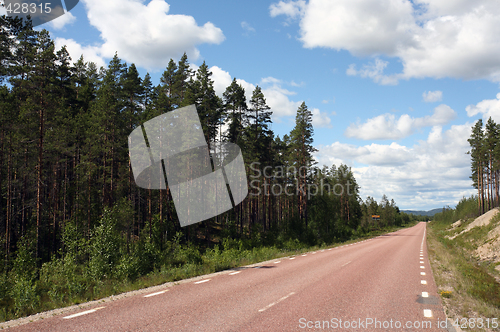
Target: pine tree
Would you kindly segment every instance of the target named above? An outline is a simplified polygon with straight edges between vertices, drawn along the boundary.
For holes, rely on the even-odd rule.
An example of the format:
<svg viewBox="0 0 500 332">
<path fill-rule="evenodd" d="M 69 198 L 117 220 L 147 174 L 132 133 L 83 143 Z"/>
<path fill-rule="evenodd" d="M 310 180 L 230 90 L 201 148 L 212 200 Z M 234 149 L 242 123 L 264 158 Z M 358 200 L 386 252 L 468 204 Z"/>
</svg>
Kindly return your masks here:
<svg viewBox="0 0 500 332">
<path fill-rule="evenodd" d="M 186 106 L 190 104 L 185 102 L 185 97 L 188 86 L 188 83 L 191 78 L 193 74 L 188 62 L 188 58 L 185 52 L 177 64 L 177 70 L 175 71 L 174 78 L 172 85 L 172 105 L 176 108 Z"/>
<path fill-rule="evenodd" d="M 471 157 L 471 164 L 472 174 L 471 178 L 473 182 L 473 186 L 478 190 L 478 205 L 479 213 L 481 214 L 485 213 L 484 193 L 484 179 L 485 157 L 484 136 L 483 127 L 483 123 L 481 119 L 479 119 L 472 128 L 471 138 L 467 139 L 472 149 L 468 153 Z"/>
<path fill-rule="evenodd" d="M 244 127 L 247 123 L 246 118 L 247 106 L 246 102 L 245 91 L 243 87 L 237 83 L 236 78 L 234 78 L 230 86 L 228 86 L 223 94 L 224 106 L 227 115 L 227 121 L 229 122 L 229 126 L 227 134 L 227 138 L 229 142 L 238 144 L 241 140 L 241 136 Z"/>
<path fill-rule="evenodd" d="M 126 140 L 123 142 L 119 140 L 125 138 L 120 136 L 120 130 L 123 119 L 121 116 L 121 112 L 125 106 L 125 102 L 123 95 L 122 76 L 126 75 L 126 64 L 123 64 L 116 53 L 105 72 L 102 83 L 97 91 L 96 99 L 91 108 L 90 121 L 91 126 L 89 129 L 87 137 L 88 140 L 87 144 L 91 147 L 91 156 L 97 160 L 102 160 L 102 163 L 97 163 L 96 167 L 99 172 L 98 177 L 101 188 L 100 194 L 101 206 L 106 207 L 110 207 L 114 202 L 116 197 L 114 197 L 115 191 L 117 151 L 126 145 Z"/>
<path fill-rule="evenodd" d="M 38 153 L 36 171 L 37 169 L 36 190 L 36 244 L 36 254 L 37 258 L 41 257 L 44 244 L 43 231 L 44 226 L 43 222 L 44 216 L 43 217 L 44 194 L 45 188 L 44 184 L 45 154 L 45 138 L 46 128 L 51 126 L 52 115 L 53 116 L 55 100 L 51 92 L 53 88 L 55 73 L 55 63 L 54 44 L 46 30 L 42 30 L 39 34 L 38 41 L 38 48 L 34 60 L 35 65 L 33 69 L 33 74 L 29 79 L 32 86 L 31 97 L 32 95 L 32 110 L 36 112 L 38 117 L 37 148 Z"/>
<path fill-rule="evenodd" d="M 490 116 L 487 122 L 485 128 L 485 145 L 487 157 L 487 168 L 488 172 L 487 177 L 487 184 L 488 210 L 493 208 L 493 204 L 496 199 L 494 198 L 495 176 L 497 171 L 494 159 L 496 147 L 499 138 L 498 135 L 497 126 Z"/>
<path fill-rule="evenodd" d="M 264 95 L 260 87 L 258 86 L 254 89 L 250 103 L 250 108 L 248 111 L 248 124 L 244 130 L 245 159 L 248 164 L 256 162 L 261 171 L 272 162 L 271 147 L 274 139 L 273 134 L 269 127 L 272 113 L 266 102 Z M 251 199 L 252 222 L 258 221 L 262 223 L 262 230 L 266 231 L 266 218 L 268 215 L 267 207 L 270 203 L 269 181 L 268 177 L 263 176 L 259 181 L 263 186 L 258 190 L 265 191 L 264 195 L 256 195 Z"/>
<path fill-rule="evenodd" d="M 143 80 L 142 79 L 141 89 L 143 93 L 141 102 L 143 106 L 143 110 L 147 109 L 151 102 L 154 96 L 153 87 L 151 80 L 151 77 L 149 73 L 146 73 L 146 74 Z"/>
<path fill-rule="evenodd" d="M 212 74 L 209 70 L 205 62 L 197 69 L 195 80 L 192 81 L 189 88 L 190 96 L 188 104 L 195 103 L 200 119 L 202 127 L 206 140 L 209 145 L 216 140 L 219 122 L 219 118 L 221 117 L 222 107 L 220 98 L 216 94 L 213 85 L 213 81 L 211 78 Z"/>
<path fill-rule="evenodd" d="M 305 221 L 307 227 L 307 187 L 306 189 L 307 179 L 311 168 L 315 162 L 312 154 L 318 150 L 313 147 L 313 137 L 312 114 L 309 110 L 304 101 L 298 109 L 296 115 L 295 126 L 291 132 L 291 155 L 297 172 L 296 177 L 298 181 L 299 193 L 299 215 L 300 219 Z"/>
<path fill-rule="evenodd" d="M 273 132 L 269 127 L 272 122 L 271 118 L 272 112 L 266 102 L 262 89 L 257 85 L 253 92 L 250 102 L 250 108 L 248 111 L 248 125 L 245 129 L 245 139 L 248 143 L 248 147 L 252 154 L 251 158 L 261 163 L 267 163 L 271 160 L 270 153 L 270 147 L 273 140 Z"/>
</svg>

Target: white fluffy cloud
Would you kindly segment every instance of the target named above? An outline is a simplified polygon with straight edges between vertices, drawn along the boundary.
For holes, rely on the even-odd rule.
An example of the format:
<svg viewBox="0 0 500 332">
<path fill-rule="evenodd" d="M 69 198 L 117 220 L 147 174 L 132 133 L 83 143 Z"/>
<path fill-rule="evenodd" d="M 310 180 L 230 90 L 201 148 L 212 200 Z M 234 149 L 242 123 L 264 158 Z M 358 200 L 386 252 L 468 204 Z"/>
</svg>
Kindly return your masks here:
<svg viewBox="0 0 500 332">
<path fill-rule="evenodd" d="M 302 101 L 294 101 L 289 98 L 297 93 L 286 89 L 282 87 L 282 81 L 273 77 L 266 77 L 261 79 L 260 84 L 268 106 L 270 107 L 273 113 L 273 121 L 279 122 L 284 117 L 294 116 Z M 214 82 L 214 89 L 217 95 L 221 97 L 225 90 L 231 83 L 233 79 L 229 73 L 217 66 L 209 67 L 212 72 L 212 78 Z M 312 109 L 313 117 L 313 125 L 317 127 L 331 127 L 331 121 L 327 114 L 317 109 Z M 255 85 L 242 79 L 237 79 L 237 83 L 241 85 L 245 90 L 245 95 L 248 102 L 251 98 Z"/>
<path fill-rule="evenodd" d="M 283 14 L 293 19 L 297 18 L 304 11 L 306 4 L 305 0 L 299 0 L 297 1 L 291 1 L 287 2 L 281 1 L 276 4 L 271 4 L 269 8 L 271 17 L 275 17 Z"/>
<path fill-rule="evenodd" d="M 212 73 L 211 77 L 214 82 L 214 89 L 216 93 L 221 98 L 226 88 L 231 84 L 232 80 L 232 78 L 229 72 L 225 71 L 219 67 L 217 66 L 213 66 L 209 68 Z"/>
<path fill-rule="evenodd" d="M 245 30 L 245 34 L 243 34 L 248 36 L 251 32 L 252 33 L 256 32 L 255 28 L 252 27 L 248 22 L 244 21 L 241 22 L 241 27 Z"/>
<path fill-rule="evenodd" d="M 107 66 L 105 61 L 100 54 L 100 48 L 95 46 L 83 46 L 78 43 L 72 39 L 56 38 L 54 42 L 56 50 L 59 50 L 62 46 L 66 45 L 68 51 L 71 57 L 73 62 L 76 62 L 82 54 L 84 57 L 84 61 L 89 62 L 94 62 L 97 66 L 97 68 Z"/>
<path fill-rule="evenodd" d="M 312 115 L 312 123 L 315 128 L 322 128 L 320 127 L 332 128 L 331 121 L 331 120 L 326 112 L 322 112 L 318 109 L 314 107 L 311 111 Z"/>
<path fill-rule="evenodd" d="M 337 142 L 327 146 L 320 146 L 316 155 L 319 165 L 346 164 L 352 167 L 357 181 L 361 188 L 361 196 L 364 200 L 369 195 L 378 200 L 385 194 L 395 199 L 396 203 L 406 202 L 404 208 L 421 208 L 440 207 L 457 203 L 464 196 L 469 196 L 474 193 L 469 177 L 470 173 L 470 159 L 466 153 L 469 149 L 468 139 L 472 124 L 468 123 L 462 125 L 455 125 L 443 133 L 442 126 L 434 126 L 426 139 L 409 148 L 395 143 L 387 145 L 374 144 L 359 146 Z"/>
<path fill-rule="evenodd" d="M 76 17 L 71 14 L 71 12 L 66 12 L 65 14 L 47 23 L 51 28 L 55 30 L 59 30 L 63 29 L 66 25 L 74 23 L 76 21 Z"/>
<path fill-rule="evenodd" d="M 295 92 L 290 91 L 281 87 L 282 86 L 278 84 L 274 84 L 269 87 L 263 88 L 263 92 L 265 96 L 267 103 L 271 108 L 273 112 L 273 119 L 289 116 L 295 116 L 296 112 L 300 105 L 301 105 L 302 101 L 294 101 L 290 100 L 290 96 L 295 95 Z"/>
<path fill-rule="evenodd" d="M 388 113 L 369 119 L 363 123 L 352 124 L 346 129 L 345 134 L 348 137 L 352 137 L 365 140 L 402 139 L 412 134 L 415 130 L 430 126 L 444 125 L 456 117 L 456 112 L 444 103 L 435 108 L 432 115 L 419 118 L 413 118 L 406 114 L 401 115 L 397 120 L 394 114 Z"/>
<path fill-rule="evenodd" d="M 225 38 L 221 30 L 209 21 L 200 27 L 192 16 L 168 14 L 170 7 L 168 3 L 163 0 L 153 0 L 146 4 L 140 0 L 83 0 L 87 10 L 87 16 L 91 25 L 98 29 L 103 43 L 98 46 L 79 46 L 73 45 L 72 50 L 92 48 L 99 57 L 104 58 L 112 58 L 116 51 L 120 57 L 129 63 L 134 63 L 140 67 L 151 68 L 159 68 L 164 66 L 166 58 L 179 58 L 185 51 L 189 58 L 195 60 L 199 57 L 200 53 L 196 46 L 203 43 L 220 44 Z M 72 57 L 79 58 L 80 54 L 71 53 Z"/>
<path fill-rule="evenodd" d="M 500 93 L 496 95 L 496 99 L 484 100 L 480 102 L 475 105 L 470 105 L 466 107 L 466 111 L 468 116 L 470 117 L 474 116 L 478 114 L 482 114 L 483 119 L 487 120 L 490 116 L 496 123 L 500 122 Z"/>
<path fill-rule="evenodd" d="M 346 49 L 357 55 L 370 55 L 376 53 L 395 54 L 399 47 L 406 47 L 414 43 L 406 31 L 414 29 L 415 22 L 412 16 L 413 9 L 410 1 L 388 0 L 360 0 L 356 1 L 346 0 L 331 1 L 327 0 L 310 0 L 304 10 L 304 15 L 300 23 L 301 31 L 301 39 L 306 48 L 323 47 L 338 49 Z"/>
<path fill-rule="evenodd" d="M 354 64 L 349 65 L 348 69 L 346 70 L 346 74 L 350 76 L 359 76 L 365 78 L 371 78 L 373 81 L 382 85 L 396 85 L 398 82 L 398 75 L 384 75 L 383 73 L 389 62 L 376 58 L 374 63 L 364 64 L 361 69 L 357 70 Z"/>
<path fill-rule="evenodd" d="M 374 79 L 378 84 L 393 84 L 401 79 L 432 77 L 436 78 L 451 77 L 463 79 L 487 79 L 500 83 L 500 41 L 498 37 L 500 33 L 500 2 L 488 0 L 464 0 L 458 1 L 436 0 L 354 0 L 310 0 L 306 5 L 301 2 L 289 2 L 286 6 L 279 3 L 270 7 L 271 16 L 283 14 L 290 18 L 300 16 L 300 39 L 306 48 L 322 47 L 348 51 L 357 56 L 385 56 L 398 58 L 404 67 L 401 73 L 383 76 L 384 67 L 368 65 L 367 71 L 352 71 L 350 73 Z M 292 8 L 302 8 L 297 11 Z"/>
<path fill-rule="evenodd" d="M 442 91 L 437 90 L 437 91 L 427 91 L 423 93 L 423 100 L 426 102 L 437 102 L 442 100 Z"/>
</svg>

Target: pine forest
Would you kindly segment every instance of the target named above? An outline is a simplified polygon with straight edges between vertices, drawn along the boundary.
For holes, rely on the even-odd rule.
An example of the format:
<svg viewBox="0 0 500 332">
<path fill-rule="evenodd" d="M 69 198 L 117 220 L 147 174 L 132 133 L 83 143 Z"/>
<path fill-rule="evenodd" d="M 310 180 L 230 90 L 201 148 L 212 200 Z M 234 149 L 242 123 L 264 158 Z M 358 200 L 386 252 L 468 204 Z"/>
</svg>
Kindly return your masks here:
<svg viewBox="0 0 500 332">
<path fill-rule="evenodd" d="M 105 69 L 82 58 L 71 59 L 66 48 L 56 49 L 47 30 L 35 31 L 29 22 L 2 16 L 0 23 L 0 252 L 3 262 L 0 266 L 0 320 L 6 320 L 45 310 L 99 298 L 128 290 L 211 272 L 266 259 L 284 252 L 347 241 L 411 223 L 413 217 L 400 212 L 395 202 L 384 195 L 378 203 L 373 197 L 360 198 L 358 185 L 351 169 L 345 165 L 317 166 L 314 157 L 312 114 L 305 103 L 298 108 L 293 129 L 281 137 L 272 131 L 272 112 L 260 87 L 256 86 L 248 101 L 242 86 L 234 79 L 220 98 L 216 93 L 208 64 L 203 63 L 194 72 L 185 53 L 178 61 L 167 59 L 160 82 L 154 83 L 148 73 L 142 78 L 135 65 L 124 63 L 116 53 Z M 185 227 L 180 227 L 170 191 L 141 189 L 135 184 L 128 151 L 128 136 L 137 126 L 161 114 L 192 104 L 196 105 L 207 143 L 224 142 L 236 143 L 242 150 L 249 183 L 249 194 L 241 204 L 219 216 Z M 474 183 L 479 193 L 479 210 L 498 205 L 499 164 L 498 126 L 489 120 L 483 133 L 481 121 L 477 123 L 471 138 Z"/>
</svg>

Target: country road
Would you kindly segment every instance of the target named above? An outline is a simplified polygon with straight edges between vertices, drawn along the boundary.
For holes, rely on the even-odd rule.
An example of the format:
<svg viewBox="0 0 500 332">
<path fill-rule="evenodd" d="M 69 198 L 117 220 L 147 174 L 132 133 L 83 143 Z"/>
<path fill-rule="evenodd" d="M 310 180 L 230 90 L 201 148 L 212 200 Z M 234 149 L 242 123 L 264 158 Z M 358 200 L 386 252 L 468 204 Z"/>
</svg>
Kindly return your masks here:
<svg viewBox="0 0 500 332">
<path fill-rule="evenodd" d="M 445 317 L 430 267 L 426 250 L 425 235 L 426 223 L 420 223 L 413 227 L 353 244 L 270 261 L 251 267 L 232 270 L 157 290 L 153 292 L 140 294 L 47 318 L 9 329 L 9 331 L 222 331 L 320 331 L 324 330 L 345 331 L 447 331 L 437 326 L 444 323 Z"/>
</svg>

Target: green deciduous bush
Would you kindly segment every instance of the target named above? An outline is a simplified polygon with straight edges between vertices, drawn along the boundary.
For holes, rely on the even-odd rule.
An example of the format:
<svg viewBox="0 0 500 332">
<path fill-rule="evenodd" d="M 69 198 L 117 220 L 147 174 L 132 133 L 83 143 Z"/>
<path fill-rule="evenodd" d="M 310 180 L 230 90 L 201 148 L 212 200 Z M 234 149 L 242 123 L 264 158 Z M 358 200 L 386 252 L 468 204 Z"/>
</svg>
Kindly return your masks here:
<svg viewBox="0 0 500 332">
<path fill-rule="evenodd" d="M 3 318 L 3 320 L 7 320 L 8 318 L 8 307 L 10 306 L 10 302 L 12 302 L 10 291 L 12 287 L 7 273 L 1 273 L 0 276 L 0 307 L 1 309 L 0 314 L 0 318 Z"/>
<path fill-rule="evenodd" d="M 37 292 L 37 287 L 35 282 L 31 279 L 24 277 L 18 277 L 15 281 L 12 287 L 10 294 L 14 302 L 14 306 L 15 314 L 19 316 L 31 314 L 39 306 L 40 298 Z"/>
<path fill-rule="evenodd" d="M 40 275 L 39 284 L 41 288 L 47 290 L 47 294 L 49 298 L 55 305 L 59 305 L 69 301 L 69 303 L 84 296 L 88 286 L 88 281 L 82 273 L 81 268 L 77 263 L 74 255 L 68 254 L 63 258 L 55 259 L 51 261 L 43 264 L 40 270 Z"/>
<path fill-rule="evenodd" d="M 112 271 L 119 258 L 119 244 L 120 240 L 115 229 L 116 224 L 111 211 L 109 210 L 105 210 L 100 222 L 94 229 L 91 237 L 91 241 L 89 249 L 90 256 L 88 273 L 93 279 L 98 280 L 111 276 Z"/>
</svg>

